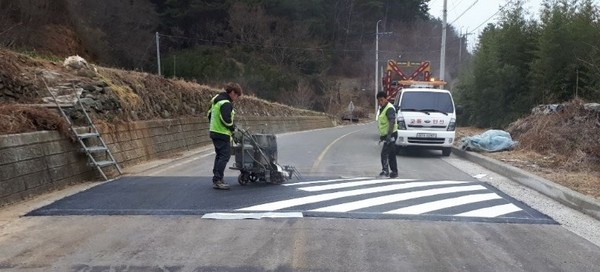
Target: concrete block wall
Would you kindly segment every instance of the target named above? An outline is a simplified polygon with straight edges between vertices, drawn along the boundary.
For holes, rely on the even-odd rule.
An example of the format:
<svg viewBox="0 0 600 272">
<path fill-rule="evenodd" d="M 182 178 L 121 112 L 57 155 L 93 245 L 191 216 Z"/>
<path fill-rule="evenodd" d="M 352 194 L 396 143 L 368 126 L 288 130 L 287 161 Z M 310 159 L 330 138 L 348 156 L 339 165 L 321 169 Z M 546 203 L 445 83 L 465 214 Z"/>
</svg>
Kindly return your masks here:
<svg viewBox="0 0 600 272">
<path fill-rule="evenodd" d="M 0 205 L 14 202 L 47 192 L 65 187 L 70 184 L 92 179 L 98 174 L 88 165 L 86 156 L 80 152 L 79 147 L 57 131 L 44 131 L 40 132 L 0 136 Z"/>
<path fill-rule="evenodd" d="M 297 131 L 329 127 L 335 126 L 334 121 L 328 117 L 324 116 L 308 116 L 286 117 L 277 117 L 273 116 L 271 117 L 242 117 L 237 122 L 238 126 L 256 133 L 277 133 Z"/>
<path fill-rule="evenodd" d="M 103 138 L 116 159 L 122 167 L 133 165 L 146 161 L 173 155 L 179 152 L 188 150 L 212 143 L 208 137 L 203 137 L 208 127 L 206 123 L 198 118 L 189 118 L 187 119 L 178 119 L 158 120 L 138 122 L 123 124 L 107 127 L 98 127 L 101 133 Z"/>
<path fill-rule="evenodd" d="M 208 134 L 209 122 L 203 118 L 189 118 L 183 119 L 158 120 L 130 123 L 98 128 L 114 156 L 121 166 L 125 167 L 145 161 L 171 156 L 180 152 L 212 144 Z M 329 117 L 320 116 L 273 117 L 255 116 L 245 117 L 241 116 L 236 122 L 238 126 L 256 133 L 278 133 L 330 127 L 336 125 Z"/>
<path fill-rule="evenodd" d="M 71 184 L 102 179 L 93 167 L 89 166 L 87 157 L 80 150 L 80 146 L 63 135 L 55 131 L 43 131 L 39 132 L 0 136 L 0 206 L 12 203 L 54 190 L 63 188 Z M 145 161 L 172 156 L 180 152 L 212 144 L 208 134 L 208 121 L 204 118 L 188 118 L 182 119 L 158 120 L 99 126 L 99 130 L 118 163 L 123 167 L 134 165 Z M 265 117 L 261 116 L 240 116 L 236 121 L 238 126 L 248 129 L 255 133 L 276 133 L 298 131 L 336 126 L 335 121 L 326 116 Z M 113 171 L 108 175 L 117 173 Z"/>
</svg>

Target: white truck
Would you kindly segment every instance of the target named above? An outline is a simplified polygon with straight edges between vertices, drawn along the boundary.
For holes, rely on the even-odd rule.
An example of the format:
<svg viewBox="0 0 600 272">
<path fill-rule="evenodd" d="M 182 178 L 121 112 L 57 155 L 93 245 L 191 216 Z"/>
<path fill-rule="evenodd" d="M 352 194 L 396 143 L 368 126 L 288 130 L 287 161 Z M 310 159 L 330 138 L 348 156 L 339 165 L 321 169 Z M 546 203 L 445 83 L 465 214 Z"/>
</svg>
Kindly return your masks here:
<svg viewBox="0 0 600 272">
<path fill-rule="evenodd" d="M 430 85 L 414 85 L 401 89 L 394 100 L 394 105 L 397 111 L 398 137 L 396 141 L 397 149 L 399 152 L 407 148 L 437 149 L 442 151 L 443 156 L 449 156 L 451 153 L 451 147 L 455 140 L 456 114 L 457 114 L 451 93 L 447 90 L 437 89 Z"/>
</svg>

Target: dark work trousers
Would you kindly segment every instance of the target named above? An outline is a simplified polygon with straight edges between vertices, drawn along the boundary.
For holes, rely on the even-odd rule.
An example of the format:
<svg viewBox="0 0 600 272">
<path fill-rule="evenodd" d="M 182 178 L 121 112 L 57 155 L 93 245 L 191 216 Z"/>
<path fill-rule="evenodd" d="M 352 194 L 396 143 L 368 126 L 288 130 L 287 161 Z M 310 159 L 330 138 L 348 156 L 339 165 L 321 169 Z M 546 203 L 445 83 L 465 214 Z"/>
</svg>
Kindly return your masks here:
<svg viewBox="0 0 600 272">
<path fill-rule="evenodd" d="M 387 173 L 398 173 L 397 164 L 396 152 L 396 148 L 395 141 L 393 141 L 389 143 L 385 143 L 385 141 L 384 142 L 383 147 L 381 153 L 381 157 L 382 171 L 389 172 Z M 397 137 L 393 136 L 393 140 Z M 384 136 L 383 140 L 386 140 Z M 390 172 L 388 170 L 388 169 L 392 171 Z"/>
<path fill-rule="evenodd" d="M 213 144 L 215 148 L 215 152 L 216 154 L 213 169 L 213 182 L 223 179 L 224 175 L 224 171 L 230 158 L 230 145 L 229 136 L 225 139 L 222 137 L 211 137 Z"/>
</svg>

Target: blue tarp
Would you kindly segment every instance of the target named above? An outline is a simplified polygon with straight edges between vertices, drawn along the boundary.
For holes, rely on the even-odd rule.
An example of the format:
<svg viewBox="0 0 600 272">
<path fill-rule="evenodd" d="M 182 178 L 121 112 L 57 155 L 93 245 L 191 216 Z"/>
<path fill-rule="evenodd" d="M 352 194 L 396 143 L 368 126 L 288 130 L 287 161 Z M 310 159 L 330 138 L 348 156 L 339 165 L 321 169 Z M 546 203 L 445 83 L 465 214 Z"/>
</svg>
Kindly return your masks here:
<svg viewBox="0 0 600 272">
<path fill-rule="evenodd" d="M 517 142 L 513 141 L 509 133 L 505 131 L 501 130 L 489 130 L 479 135 L 471 136 L 462 138 L 460 148 L 464 150 L 482 152 L 495 152 L 507 150 L 510 150 L 516 146 Z"/>
</svg>

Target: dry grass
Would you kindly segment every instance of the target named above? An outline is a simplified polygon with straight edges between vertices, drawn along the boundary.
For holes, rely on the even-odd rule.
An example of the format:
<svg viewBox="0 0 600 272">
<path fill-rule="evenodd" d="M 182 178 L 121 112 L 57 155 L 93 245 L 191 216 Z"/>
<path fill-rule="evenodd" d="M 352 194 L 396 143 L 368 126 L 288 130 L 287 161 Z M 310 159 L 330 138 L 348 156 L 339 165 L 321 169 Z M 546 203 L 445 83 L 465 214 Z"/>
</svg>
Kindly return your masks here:
<svg viewBox="0 0 600 272">
<path fill-rule="evenodd" d="M 57 114 L 57 113 L 45 108 L 24 106 L 20 106 L 4 104 L 5 105 L 0 105 L 0 134 L 15 134 L 34 131 L 47 130 L 57 130 L 65 135 L 69 135 L 68 125 L 64 119 Z"/>
<path fill-rule="evenodd" d="M 111 91 L 101 95 L 96 95 L 97 98 L 112 99 L 118 101 L 118 109 L 110 112 L 91 112 L 95 119 L 109 123 L 117 122 L 188 117 L 204 117 L 205 113 L 209 107 L 211 98 L 221 91 L 221 86 L 208 86 L 176 79 L 168 79 L 153 74 L 98 67 L 98 74 L 86 75 L 64 68 L 61 63 L 41 59 L 37 59 L 0 48 L 0 76 L 4 85 L 15 89 L 28 90 L 25 94 L 20 94 L 16 100 L 10 102 L 24 104 L 41 103 L 42 97 L 49 96 L 42 78 L 44 77 L 49 87 L 54 87 L 71 83 L 92 84 L 103 82 L 107 84 Z M 242 116 L 279 116 L 320 115 L 323 113 L 293 108 L 279 103 L 274 103 L 251 96 L 244 95 L 236 104 L 236 111 Z M 13 126 L 17 126 L 15 122 L 25 119 L 12 119 Z M 21 127 L 28 127 L 26 123 Z"/>
<path fill-rule="evenodd" d="M 580 171 L 587 171 L 600 169 L 600 117 L 598 112 L 588 111 L 583 108 L 583 101 L 576 100 L 565 104 L 561 111 L 557 113 L 531 115 L 525 118 L 519 120 L 510 125 L 507 130 L 513 137 L 519 141 L 519 149 L 534 151 L 541 154 L 554 157 L 554 164 L 551 166 L 556 168 Z"/>
<path fill-rule="evenodd" d="M 519 144 L 516 150 L 492 153 L 481 153 L 484 155 L 536 174 L 540 176 L 586 195 L 600 199 L 600 135 L 600 120 L 598 112 L 588 111 L 583 108 L 582 101 L 571 101 L 558 113 L 530 115 L 515 122 L 506 129 Z M 468 127 L 459 127 L 457 131 L 457 144 L 461 142 L 459 138 L 481 134 L 487 129 Z"/>
<path fill-rule="evenodd" d="M 586 170 L 569 169 L 564 167 L 555 167 L 555 165 L 560 165 L 560 160 L 557 160 L 555 155 L 542 155 L 533 151 L 527 151 L 522 149 L 508 152 L 488 153 L 482 154 L 509 164 L 540 176 L 551 181 L 555 182 L 580 193 L 600 199 L 600 172 L 594 169 Z"/>
</svg>

